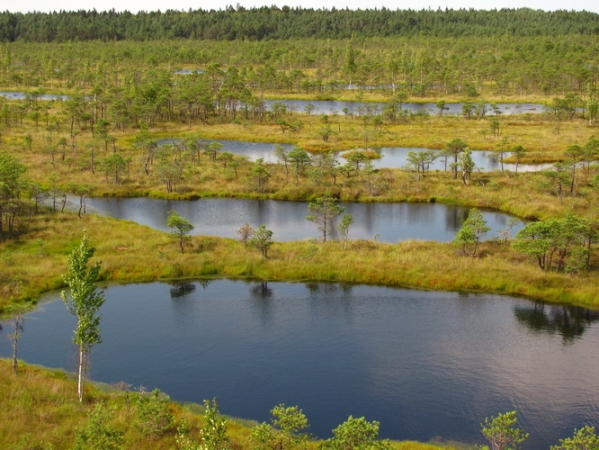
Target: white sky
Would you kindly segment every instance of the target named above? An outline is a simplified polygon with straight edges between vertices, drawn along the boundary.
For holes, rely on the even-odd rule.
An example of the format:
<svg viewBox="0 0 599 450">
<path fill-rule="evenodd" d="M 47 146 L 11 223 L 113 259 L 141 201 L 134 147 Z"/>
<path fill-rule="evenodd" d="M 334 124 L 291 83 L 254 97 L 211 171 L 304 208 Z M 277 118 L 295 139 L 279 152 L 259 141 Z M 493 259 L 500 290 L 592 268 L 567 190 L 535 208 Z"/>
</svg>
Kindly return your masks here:
<svg viewBox="0 0 599 450">
<path fill-rule="evenodd" d="M 423 0 L 419 2 L 401 0 L 269 0 L 138 0 L 1 0 L 0 11 L 23 12 L 39 11 L 43 12 L 65 10 L 88 10 L 95 9 L 99 11 L 114 9 L 118 11 L 127 10 L 133 12 L 142 11 L 204 9 L 223 9 L 227 6 L 239 4 L 247 8 L 272 5 L 311 8 L 332 8 L 369 9 L 385 7 L 392 10 L 401 9 L 411 9 L 415 10 L 444 8 L 455 9 L 463 8 L 486 9 L 517 8 L 525 7 L 550 11 L 557 10 L 585 10 L 599 13 L 599 0 L 495 0 L 491 1 L 471 0 Z"/>
</svg>

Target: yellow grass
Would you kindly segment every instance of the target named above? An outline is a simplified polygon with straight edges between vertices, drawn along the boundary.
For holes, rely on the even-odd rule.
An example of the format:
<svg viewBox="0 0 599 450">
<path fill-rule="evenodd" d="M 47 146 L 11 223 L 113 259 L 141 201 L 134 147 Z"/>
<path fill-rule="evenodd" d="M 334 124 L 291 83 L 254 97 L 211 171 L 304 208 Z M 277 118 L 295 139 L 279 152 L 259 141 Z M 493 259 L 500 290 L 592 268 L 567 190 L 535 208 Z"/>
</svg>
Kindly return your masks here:
<svg viewBox="0 0 599 450">
<path fill-rule="evenodd" d="M 68 255 L 82 236 L 83 228 L 88 230 L 90 240 L 97 248 L 96 257 L 103 262 L 102 276 L 105 282 L 125 283 L 186 278 L 211 277 L 258 278 L 268 280 L 291 280 L 340 281 L 441 290 L 457 290 L 508 294 L 599 308 L 599 274 L 592 272 L 583 281 L 562 274 L 542 272 L 533 261 L 511 250 L 508 244 L 485 243 L 478 258 L 463 257 L 453 245 L 433 242 L 411 241 L 389 244 L 370 241 L 328 242 L 324 244 L 316 241 L 278 242 L 271 248 L 268 259 L 264 259 L 257 250 L 244 247 L 242 243 L 230 239 L 196 236 L 192 237 L 184 254 L 180 253 L 177 242 L 168 234 L 131 223 L 90 215 L 78 218 L 74 213 L 36 216 L 31 219 L 31 230 L 14 241 L 2 242 L 0 246 L 6 269 L 0 281 L 0 306 L 23 298 L 34 302 L 42 292 L 62 286 L 61 274 L 65 272 Z"/>
</svg>

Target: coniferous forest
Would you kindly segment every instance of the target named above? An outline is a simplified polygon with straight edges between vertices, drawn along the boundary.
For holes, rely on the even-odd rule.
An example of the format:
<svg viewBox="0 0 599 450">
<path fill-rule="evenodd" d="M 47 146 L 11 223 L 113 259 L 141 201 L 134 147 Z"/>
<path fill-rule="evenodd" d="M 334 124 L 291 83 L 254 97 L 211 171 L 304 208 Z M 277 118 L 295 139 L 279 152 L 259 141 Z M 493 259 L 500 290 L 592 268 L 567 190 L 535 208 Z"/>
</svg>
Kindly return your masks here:
<svg viewBox="0 0 599 450">
<path fill-rule="evenodd" d="M 529 9 L 475 10 L 410 10 L 370 9 L 354 11 L 347 9 L 320 10 L 272 6 L 247 9 L 241 6 L 235 8 L 231 6 L 226 10 L 206 10 L 142 12 L 137 13 L 109 11 L 63 11 L 51 13 L 11 13 L 7 11 L 0 14 L 0 41 L 53 42 L 96 40 L 129 40 L 142 41 L 166 39 L 261 40 L 313 38 L 344 39 L 352 37 L 406 37 L 419 36 L 442 37 L 560 36 L 575 35 L 599 35 L 599 22 L 597 13 L 568 11 L 547 12 Z"/>
</svg>

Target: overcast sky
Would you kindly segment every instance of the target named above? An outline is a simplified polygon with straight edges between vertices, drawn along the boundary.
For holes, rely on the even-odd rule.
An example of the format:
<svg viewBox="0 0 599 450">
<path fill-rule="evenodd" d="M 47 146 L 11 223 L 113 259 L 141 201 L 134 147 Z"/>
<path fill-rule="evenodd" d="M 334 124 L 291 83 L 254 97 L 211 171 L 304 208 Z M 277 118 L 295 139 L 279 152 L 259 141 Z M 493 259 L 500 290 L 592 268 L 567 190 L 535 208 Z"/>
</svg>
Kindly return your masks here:
<svg viewBox="0 0 599 450">
<path fill-rule="evenodd" d="M 128 10 L 132 12 L 164 10 L 170 9 L 177 10 L 200 9 L 223 9 L 227 6 L 239 4 L 247 8 L 271 5 L 312 8 L 331 8 L 370 9 L 384 7 L 392 10 L 401 9 L 411 9 L 415 10 L 445 8 L 455 9 L 464 8 L 487 9 L 516 8 L 526 7 L 551 11 L 556 10 L 585 10 L 599 13 L 599 0 L 495 0 L 491 1 L 471 0 L 423 0 L 418 2 L 403 0 L 305 0 L 214 0 L 210 1 L 202 0 L 51 0 L 8 0 L 0 7 L 1 11 L 21 12 L 40 11 L 44 12 L 64 10 L 95 9 L 99 11 L 114 9 L 118 11 Z"/>
</svg>

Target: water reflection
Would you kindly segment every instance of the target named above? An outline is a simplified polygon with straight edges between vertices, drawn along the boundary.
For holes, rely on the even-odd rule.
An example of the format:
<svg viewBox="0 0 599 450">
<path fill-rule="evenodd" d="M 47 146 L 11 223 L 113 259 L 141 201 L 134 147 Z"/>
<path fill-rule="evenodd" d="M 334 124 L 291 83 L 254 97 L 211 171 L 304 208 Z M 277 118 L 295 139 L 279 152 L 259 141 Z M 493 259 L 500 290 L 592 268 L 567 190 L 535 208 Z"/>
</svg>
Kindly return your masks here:
<svg viewBox="0 0 599 450">
<path fill-rule="evenodd" d="M 196 287 L 195 283 L 186 282 L 180 281 L 182 282 L 176 282 L 172 283 L 172 287 L 173 286 L 170 290 L 170 297 L 173 299 L 189 296 L 188 295 L 195 291 Z"/>
<path fill-rule="evenodd" d="M 211 142 L 217 142 L 222 145 L 221 152 L 226 151 L 238 156 L 246 158 L 251 161 L 261 159 L 265 162 L 274 164 L 279 162 L 275 154 L 275 145 L 281 145 L 287 153 L 296 146 L 288 143 L 278 144 L 263 142 L 257 142 L 226 140 L 200 140 L 206 145 Z M 405 168 L 408 164 L 408 153 L 413 152 L 426 152 L 430 151 L 440 155 L 440 150 L 418 147 L 384 147 L 374 149 L 381 157 L 370 161 L 375 169 L 394 168 Z M 493 152 L 473 149 L 471 155 L 476 171 L 484 172 L 491 171 L 498 171 L 502 169 L 501 163 L 494 158 Z M 439 156 L 430 164 L 429 171 L 446 171 L 449 167 L 444 158 Z M 517 167 L 519 172 L 528 172 L 546 169 L 551 164 L 521 164 Z M 159 145 L 175 144 L 181 140 L 172 138 L 158 140 Z M 344 164 L 348 161 L 340 155 L 345 152 L 336 152 L 335 157 L 339 164 Z M 510 163 L 504 163 L 504 170 L 514 172 L 516 164 Z M 313 159 L 317 159 L 318 155 L 313 155 Z M 507 151 L 505 157 L 510 156 Z"/>
<path fill-rule="evenodd" d="M 298 113 L 304 113 L 308 105 L 312 105 L 312 114 L 321 115 L 331 115 L 335 114 L 344 115 L 373 115 L 380 114 L 388 105 L 388 103 L 378 102 L 373 102 L 322 100 L 265 100 L 265 105 L 270 111 L 275 103 L 282 104 L 289 110 Z M 544 112 L 544 106 L 540 104 L 535 104 L 529 103 L 523 104 L 499 103 L 495 105 L 499 114 L 507 115 L 529 113 L 536 114 Z M 426 103 L 404 102 L 401 107 L 409 113 L 416 114 L 424 114 L 435 115 L 438 111 L 438 106 L 434 103 Z M 465 103 L 446 103 L 445 108 L 444 115 L 462 115 L 462 107 Z M 491 108 L 487 105 L 487 115 L 496 115 L 495 110 Z"/>
<path fill-rule="evenodd" d="M 360 115 L 373 115 L 380 114 L 389 103 L 378 102 L 309 100 L 265 100 L 264 104 L 267 109 L 272 110 L 274 104 L 284 105 L 290 111 L 298 113 L 305 113 L 307 105 L 311 105 L 311 114 L 328 115 L 337 114 Z M 544 111 L 544 105 L 528 103 L 524 104 L 498 103 L 494 109 L 490 108 L 490 104 L 486 104 L 487 115 L 496 115 L 495 109 L 499 114 L 506 115 L 528 113 L 540 113 Z M 434 115 L 438 110 L 436 103 L 422 103 L 406 102 L 402 104 L 402 109 L 413 114 L 427 114 Z M 446 103 L 444 115 L 462 115 L 462 109 L 463 103 Z M 23 92 L 12 92 L 0 91 L 0 97 L 18 100 L 26 99 L 29 93 Z M 66 95 L 42 94 L 35 97 L 41 100 L 65 100 L 70 98 Z M 194 70 L 188 69 L 182 69 L 176 73 L 183 75 L 189 75 L 195 72 L 202 73 L 201 69 Z"/>
<path fill-rule="evenodd" d="M 517 306 L 514 311 L 515 315 L 519 322 L 525 325 L 532 331 L 536 333 L 545 333 L 551 335 L 558 334 L 562 337 L 565 344 L 570 344 L 583 335 L 589 326 L 595 322 L 599 321 L 599 312 L 573 306 L 566 306 L 548 305 L 541 303 L 535 302 L 534 305 Z"/>
<path fill-rule="evenodd" d="M 584 424 L 599 421 L 599 361 L 592 356 L 599 342 L 597 312 L 530 303 L 526 300 L 487 295 L 429 292 L 361 285 L 213 280 L 202 289 L 200 282 L 156 283 L 108 287 L 102 313 L 102 344 L 94 348 L 92 378 L 109 383 L 124 381 L 134 386 L 159 387 L 176 400 L 199 402 L 216 396 L 224 413 L 260 421 L 268 419 L 269 410 L 278 403 L 299 404 L 311 420 L 311 432 L 320 437 L 330 437 L 332 429 L 352 415 L 380 421 L 382 437 L 427 441 L 435 437 L 481 444 L 480 423 L 485 417 L 517 408 L 521 427 L 532 434 L 524 449 L 548 448 Z M 27 325 L 20 341 L 20 357 L 31 363 L 75 369 L 70 357 L 74 320 L 55 293 L 50 301 L 26 316 Z M 0 346 L 0 356 L 10 356 L 9 345 Z M 0 343 L 10 329 L 7 325 L 0 333 Z"/>
<path fill-rule="evenodd" d="M 204 199 L 189 201 L 166 200 L 147 198 L 87 198 L 87 212 L 133 221 L 163 231 L 170 231 L 166 225 L 168 211 L 175 210 L 194 225 L 193 233 L 238 239 L 237 230 L 247 222 L 255 229 L 264 223 L 273 232 L 273 240 L 278 241 L 302 240 L 311 238 L 319 239 L 322 235 L 314 224 L 305 220 L 308 213 L 308 203 L 267 200 L 225 199 Z M 436 203 L 341 203 L 347 213 L 352 214 L 354 221 L 349 232 L 349 239 L 377 239 L 383 242 L 396 242 L 409 239 L 430 240 L 445 242 L 451 241 L 471 210 L 466 207 Z M 492 230 L 484 238 L 495 238 L 505 228 L 511 216 L 497 211 L 483 211 L 483 216 Z M 332 239 L 338 239 L 338 233 L 335 226 L 331 234 Z M 524 224 L 520 222 L 513 228 L 516 233 Z M 78 207 L 74 202 L 71 207 Z"/>
<path fill-rule="evenodd" d="M 273 292 L 268 286 L 268 282 L 264 281 L 256 284 L 250 287 L 249 291 L 252 296 L 259 298 L 264 299 L 268 298 L 272 296 Z"/>
</svg>

